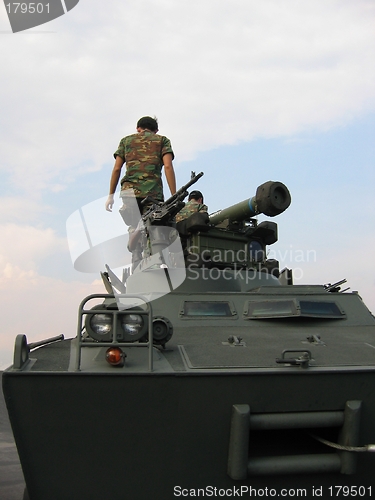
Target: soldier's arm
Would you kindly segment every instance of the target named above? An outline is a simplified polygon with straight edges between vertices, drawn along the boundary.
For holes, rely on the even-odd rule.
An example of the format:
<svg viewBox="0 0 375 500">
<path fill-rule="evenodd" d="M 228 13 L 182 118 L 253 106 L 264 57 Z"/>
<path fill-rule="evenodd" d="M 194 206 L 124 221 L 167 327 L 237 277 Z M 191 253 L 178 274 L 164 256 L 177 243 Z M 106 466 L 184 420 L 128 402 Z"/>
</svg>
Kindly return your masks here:
<svg viewBox="0 0 375 500">
<path fill-rule="evenodd" d="M 112 209 L 114 202 L 114 196 L 113 196 L 116 190 L 121 173 L 121 171 L 122 167 L 125 162 L 123 158 L 118 155 L 117 155 L 111 176 L 110 183 L 109 195 L 107 200 L 105 204 L 105 207 L 107 211 L 112 211 Z"/>
<path fill-rule="evenodd" d="M 166 153 L 163 157 L 163 161 L 165 174 L 166 178 L 171 194 L 172 195 L 176 193 L 176 183 L 175 174 L 172 161 L 174 156 L 170 153 Z"/>
</svg>

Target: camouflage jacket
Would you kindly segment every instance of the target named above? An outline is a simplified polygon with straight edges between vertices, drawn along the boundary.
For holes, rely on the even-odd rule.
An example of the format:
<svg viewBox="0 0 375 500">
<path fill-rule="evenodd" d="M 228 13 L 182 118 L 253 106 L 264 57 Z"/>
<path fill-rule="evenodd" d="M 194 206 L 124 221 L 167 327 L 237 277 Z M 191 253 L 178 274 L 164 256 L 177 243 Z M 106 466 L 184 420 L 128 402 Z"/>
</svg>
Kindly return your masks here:
<svg viewBox="0 0 375 500">
<path fill-rule="evenodd" d="M 163 201 L 162 175 L 163 157 L 166 153 L 171 153 L 174 158 L 174 155 L 169 138 L 147 131 L 143 131 L 125 137 L 121 140 L 118 148 L 114 154 L 114 157 L 119 156 L 126 162 L 126 174 L 121 180 L 121 190 L 133 189 L 134 193 L 137 198 L 144 198 L 149 195 L 159 201 Z"/>
<path fill-rule="evenodd" d="M 207 206 L 203 204 L 197 203 L 193 200 L 191 200 L 186 203 L 185 207 L 181 209 L 181 211 L 177 213 L 176 218 L 176 222 L 179 222 L 187 218 L 194 213 L 199 212 L 205 212 L 209 211 Z"/>
</svg>

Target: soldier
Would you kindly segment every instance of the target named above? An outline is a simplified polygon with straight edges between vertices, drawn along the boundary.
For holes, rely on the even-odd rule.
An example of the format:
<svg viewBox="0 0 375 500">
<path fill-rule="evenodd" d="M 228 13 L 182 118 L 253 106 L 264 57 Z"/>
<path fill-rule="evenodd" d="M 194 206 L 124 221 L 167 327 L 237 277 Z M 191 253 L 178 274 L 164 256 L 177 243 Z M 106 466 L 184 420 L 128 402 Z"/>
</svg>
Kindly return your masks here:
<svg viewBox="0 0 375 500">
<path fill-rule="evenodd" d="M 174 156 L 170 141 L 167 137 L 158 135 L 158 123 L 156 119 L 146 116 L 139 120 L 136 127 L 137 133 L 125 137 L 121 140 L 118 148 L 114 154 L 115 162 L 111 177 L 109 195 L 105 205 L 107 211 L 111 211 L 114 203 L 114 194 L 120 177 L 122 166 L 126 161 L 126 174 L 121 180 L 121 196 L 124 204 L 120 212 L 127 224 L 129 219 L 125 220 L 126 202 L 129 191 L 134 194 L 139 209 L 142 214 L 148 206 L 140 203 L 148 196 L 157 201 L 164 201 L 161 174 L 163 164 L 168 185 L 172 196 L 176 191 L 175 175 L 172 161 Z"/>
<path fill-rule="evenodd" d="M 176 216 L 176 222 L 179 222 L 187 218 L 194 213 L 199 212 L 208 212 L 208 207 L 203 204 L 203 196 L 201 192 L 196 190 L 189 193 L 188 201 L 185 206 Z"/>
</svg>

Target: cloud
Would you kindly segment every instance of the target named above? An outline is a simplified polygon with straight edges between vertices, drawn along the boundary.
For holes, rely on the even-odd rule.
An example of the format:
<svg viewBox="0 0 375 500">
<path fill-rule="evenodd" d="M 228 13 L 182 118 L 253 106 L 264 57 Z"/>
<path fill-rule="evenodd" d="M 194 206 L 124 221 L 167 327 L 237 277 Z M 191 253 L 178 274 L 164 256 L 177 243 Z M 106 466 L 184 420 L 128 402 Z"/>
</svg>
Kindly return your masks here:
<svg viewBox="0 0 375 500">
<path fill-rule="evenodd" d="M 33 342 L 52 337 L 63 333 L 66 338 L 76 337 L 77 327 L 77 315 L 78 307 L 84 297 L 93 293 L 106 293 L 103 284 L 97 280 L 92 283 L 81 283 L 76 281 L 68 283 L 55 279 L 38 275 L 36 272 L 30 271 L 26 273 L 12 266 L 10 274 L 6 276 L 6 287 L 4 281 L 4 273 L 0 285 L 1 320 L 0 325 L 0 369 L 3 369 L 11 364 L 15 336 L 21 333 L 26 334 L 28 341 Z"/>
<path fill-rule="evenodd" d="M 63 333 L 68 337 L 74 337 L 76 333 L 77 310 L 82 299 L 92 293 L 104 293 L 105 289 L 100 280 L 96 280 L 92 283 L 85 283 L 74 280 L 68 282 L 63 280 L 44 275 L 44 261 L 47 257 L 54 256 L 56 266 L 60 266 L 59 258 L 64 252 L 68 252 L 66 239 L 58 237 L 51 228 L 40 228 L 27 225 L 19 225 L 11 223 L 0 225 L 0 290 L 1 315 L 0 330 L 0 370 L 11 363 L 13 346 L 16 335 L 20 333 L 26 333 L 29 341 L 39 340 Z"/>
<path fill-rule="evenodd" d="M 328 128 L 348 121 L 375 107 L 374 76 L 375 35 L 373 29 L 375 9 L 370 1 L 344 2 L 318 0 L 312 3 L 243 0 L 218 2 L 211 0 L 174 2 L 167 0 L 156 3 L 152 1 L 122 3 L 109 0 L 90 9 L 79 3 L 72 13 L 49 24 L 58 32 L 54 34 L 25 34 L 6 38 L 0 61 L 1 66 L 6 69 L 0 100 L 3 110 L 0 126 L 8 131 L 1 145 L 3 156 L 2 167 L 21 189 L 43 190 L 52 186 L 60 190 L 87 171 L 100 169 L 103 164 L 112 161 L 111 155 L 121 137 L 133 130 L 137 119 L 143 114 L 155 114 L 160 118 L 161 132 L 172 137 L 178 161 L 194 157 L 199 151 L 258 138 L 292 134 L 311 128 Z"/>
<path fill-rule="evenodd" d="M 36 270 L 43 259 L 47 256 L 60 253 L 66 250 L 66 242 L 65 238 L 59 238 L 51 228 L 43 229 L 31 226 L 13 224 L 9 223 L 0 226 L 0 234 L 2 235 L 0 243 L 0 287 L 2 282 L 4 284 L 4 276 L 7 282 L 7 277 L 33 276 L 32 272 Z"/>
<path fill-rule="evenodd" d="M 30 195 L 29 197 L 23 196 L 6 196 L 0 198 L 0 225 L 2 224 L 15 223 L 23 225 L 37 221 L 42 215 L 47 213 L 49 214 L 53 213 L 54 209 L 52 206 L 47 206 L 37 199 L 33 199 Z"/>
</svg>

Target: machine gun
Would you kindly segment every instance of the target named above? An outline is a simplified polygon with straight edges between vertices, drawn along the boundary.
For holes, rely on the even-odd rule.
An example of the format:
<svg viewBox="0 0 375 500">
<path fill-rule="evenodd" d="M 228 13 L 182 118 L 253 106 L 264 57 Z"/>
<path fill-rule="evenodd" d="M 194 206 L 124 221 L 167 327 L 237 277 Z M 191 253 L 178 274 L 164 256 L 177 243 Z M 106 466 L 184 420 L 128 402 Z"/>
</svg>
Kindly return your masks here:
<svg viewBox="0 0 375 500">
<path fill-rule="evenodd" d="M 171 225 L 170 224 L 176 214 L 185 206 L 184 199 L 188 194 L 188 188 L 199 180 L 204 174 L 203 172 L 196 175 L 192 171 L 190 181 L 179 189 L 179 190 L 164 202 L 160 203 L 154 203 L 145 213 L 142 217 L 143 224 L 147 227 L 154 225 L 163 226 Z M 147 198 L 143 201 L 147 203 Z"/>
<path fill-rule="evenodd" d="M 190 181 L 183 186 L 174 194 L 164 202 L 160 203 L 156 202 L 142 215 L 140 223 L 137 229 L 129 239 L 128 247 L 130 251 L 136 252 L 138 247 L 138 252 L 142 251 L 145 257 L 148 253 L 155 254 L 159 254 L 170 245 L 171 241 L 176 238 L 176 230 L 172 228 L 175 215 L 185 206 L 184 199 L 188 194 L 188 188 L 194 184 L 204 175 L 203 172 L 196 174 L 192 171 Z M 151 200 L 146 198 L 144 201 L 146 203 Z M 134 260 L 140 260 L 140 256 L 139 258 Z"/>
</svg>

